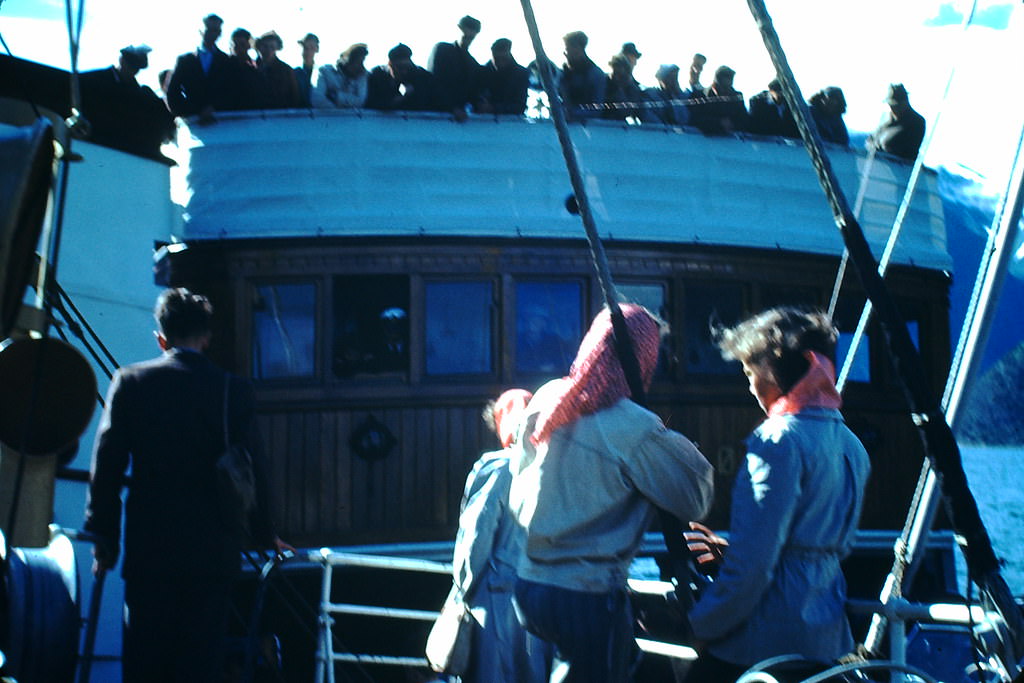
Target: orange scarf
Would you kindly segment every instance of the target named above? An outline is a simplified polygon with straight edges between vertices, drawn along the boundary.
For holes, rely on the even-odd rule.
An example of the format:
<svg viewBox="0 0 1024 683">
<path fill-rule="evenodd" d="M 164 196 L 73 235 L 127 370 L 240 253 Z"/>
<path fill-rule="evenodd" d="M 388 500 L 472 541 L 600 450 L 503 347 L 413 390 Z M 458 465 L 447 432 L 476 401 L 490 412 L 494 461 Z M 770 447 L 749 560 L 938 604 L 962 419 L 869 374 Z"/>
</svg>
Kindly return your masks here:
<svg viewBox="0 0 1024 683">
<path fill-rule="evenodd" d="M 840 409 L 842 400 L 835 386 L 835 369 L 833 363 L 825 356 L 817 352 L 809 350 L 803 354 L 809 363 L 808 371 L 788 392 L 772 403 L 767 412 L 768 417 L 797 413 L 807 407 L 820 407 L 830 409 Z"/>
</svg>

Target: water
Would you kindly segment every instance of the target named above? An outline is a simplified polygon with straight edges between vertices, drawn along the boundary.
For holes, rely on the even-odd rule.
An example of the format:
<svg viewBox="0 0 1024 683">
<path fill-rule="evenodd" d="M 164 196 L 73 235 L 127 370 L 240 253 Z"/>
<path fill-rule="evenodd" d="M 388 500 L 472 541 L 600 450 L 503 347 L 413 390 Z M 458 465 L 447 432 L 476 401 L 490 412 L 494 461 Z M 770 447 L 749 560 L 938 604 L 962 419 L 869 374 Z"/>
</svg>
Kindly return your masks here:
<svg viewBox="0 0 1024 683">
<path fill-rule="evenodd" d="M 1024 447 L 1003 447 L 961 446 L 964 469 L 977 503 L 981 517 L 988 531 L 997 557 L 1005 562 L 1003 575 L 1014 596 L 1024 596 L 1024 512 Z"/>
</svg>

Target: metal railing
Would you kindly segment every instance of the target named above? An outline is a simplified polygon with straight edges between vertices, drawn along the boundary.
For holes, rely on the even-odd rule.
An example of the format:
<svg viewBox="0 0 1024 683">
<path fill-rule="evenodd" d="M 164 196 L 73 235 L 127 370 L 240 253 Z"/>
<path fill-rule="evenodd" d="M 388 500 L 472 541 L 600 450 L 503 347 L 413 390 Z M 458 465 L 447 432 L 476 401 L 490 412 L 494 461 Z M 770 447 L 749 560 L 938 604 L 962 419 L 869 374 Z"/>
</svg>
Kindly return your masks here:
<svg viewBox="0 0 1024 683">
<path fill-rule="evenodd" d="M 335 653 L 333 630 L 336 615 L 345 615 L 433 622 L 438 617 L 438 611 L 422 610 L 348 603 L 336 603 L 331 601 L 334 570 L 340 567 L 409 571 L 451 575 L 452 564 L 423 560 L 369 555 L 332 551 L 328 547 L 308 553 L 308 561 L 322 564 L 322 576 L 319 609 L 319 633 L 316 660 L 315 682 L 320 683 L 335 683 L 334 664 L 339 663 L 349 663 L 425 667 L 430 666 L 424 656 L 401 656 L 366 653 Z"/>
</svg>

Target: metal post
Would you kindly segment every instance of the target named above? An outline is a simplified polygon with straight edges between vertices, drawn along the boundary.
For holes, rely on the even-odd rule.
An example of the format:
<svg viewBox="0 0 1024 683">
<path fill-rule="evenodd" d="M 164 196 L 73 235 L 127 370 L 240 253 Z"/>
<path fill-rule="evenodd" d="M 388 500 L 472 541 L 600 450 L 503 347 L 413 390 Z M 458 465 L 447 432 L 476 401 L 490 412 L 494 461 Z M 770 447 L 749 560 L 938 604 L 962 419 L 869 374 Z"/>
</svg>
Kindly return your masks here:
<svg viewBox="0 0 1024 683">
<path fill-rule="evenodd" d="M 319 623 L 320 627 L 320 641 L 317 654 L 317 665 L 315 679 L 316 683 L 334 683 L 334 657 L 332 641 L 332 631 L 333 619 L 330 615 L 330 601 L 333 567 L 327 558 L 328 549 L 322 549 L 320 560 L 323 566 L 323 572 L 321 586 Z"/>
</svg>

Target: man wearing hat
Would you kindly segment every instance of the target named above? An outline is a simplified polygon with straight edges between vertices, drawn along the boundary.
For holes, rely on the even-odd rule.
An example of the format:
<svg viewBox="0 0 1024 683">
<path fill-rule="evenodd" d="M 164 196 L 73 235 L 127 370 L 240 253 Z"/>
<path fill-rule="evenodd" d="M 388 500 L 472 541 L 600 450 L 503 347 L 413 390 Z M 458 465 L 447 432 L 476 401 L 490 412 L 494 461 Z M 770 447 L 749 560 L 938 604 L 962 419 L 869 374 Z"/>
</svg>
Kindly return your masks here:
<svg viewBox="0 0 1024 683">
<path fill-rule="evenodd" d="M 880 151 L 911 161 L 915 160 L 926 131 L 926 120 L 910 106 L 907 91 L 903 84 L 890 84 L 886 101 L 890 109 L 890 114 L 869 138 L 867 144 L 869 149 Z"/>
<path fill-rule="evenodd" d="M 324 65 L 319 68 L 316 82 L 310 93 L 312 106 L 318 108 L 361 108 L 366 104 L 368 84 L 368 72 L 363 63 L 368 53 L 368 46 L 363 43 L 354 43 L 341 53 L 335 65 Z"/>
<path fill-rule="evenodd" d="M 162 101 L 149 87 L 140 85 L 136 78 L 139 71 L 148 67 L 148 54 L 152 49 L 145 45 L 121 48 L 118 64 L 104 69 L 82 73 L 80 77 L 82 112 L 89 125 L 90 132 L 87 138 L 92 142 L 153 158 L 161 158 L 160 145 L 172 138 L 174 131 L 173 119 Z"/>
<path fill-rule="evenodd" d="M 400 43 L 388 51 L 388 64 L 375 67 L 369 74 L 366 107 L 370 109 L 416 111 L 443 111 L 438 103 L 433 76 L 429 71 L 414 64 L 412 60 L 412 51 L 407 45 Z"/>
<path fill-rule="evenodd" d="M 613 55 L 609 63 L 611 73 L 606 83 L 605 103 L 610 106 L 604 110 L 604 118 L 615 120 L 642 119 L 648 112 L 637 105 L 644 100 L 643 91 L 633 77 L 633 66 L 629 58 L 624 53 Z"/>
<path fill-rule="evenodd" d="M 591 60 L 586 51 L 588 36 L 582 31 L 573 31 L 563 36 L 565 62 L 562 69 L 562 76 L 560 84 L 560 93 L 566 108 L 566 115 L 571 119 L 599 118 L 602 116 L 608 79 L 602 69 Z"/>
<path fill-rule="evenodd" d="M 800 137 L 796 123 L 783 94 L 781 84 L 778 79 L 774 79 L 768 83 L 768 89 L 756 94 L 749 99 L 749 111 L 750 117 L 749 132 L 760 135 L 769 136 L 775 136 L 796 139 Z"/>
<path fill-rule="evenodd" d="M 180 117 L 199 116 L 203 119 L 211 119 L 213 111 L 228 108 L 230 104 L 230 95 L 233 91 L 230 80 L 231 72 L 228 56 L 216 46 L 216 42 L 221 35 L 223 20 L 214 13 L 203 18 L 202 42 L 195 52 L 183 54 L 178 57 L 168 86 L 167 97 L 168 107 L 173 114 Z"/>
<path fill-rule="evenodd" d="M 629 60 L 632 68 L 635 68 L 639 59 L 643 55 L 638 50 L 634 42 L 627 42 L 622 45 L 620 53 Z"/>
<path fill-rule="evenodd" d="M 462 35 L 454 42 L 440 42 L 435 45 L 428 61 L 427 69 L 433 74 L 439 106 L 443 111 L 451 111 L 458 121 L 466 120 L 467 104 L 476 99 L 481 77 L 481 66 L 469 52 L 469 48 L 481 29 L 481 22 L 472 16 L 466 15 L 459 20 L 458 27 Z"/>
<path fill-rule="evenodd" d="M 677 64 L 663 64 L 658 69 L 655 75 L 659 86 L 645 90 L 646 98 L 657 105 L 652 111 L 653 116 L 665 124 L 677 126 L 686 125 L 689 121 L 689 111 L 687 105 L 688 96 L 682 89 L 678 80 L 680 69 Z"/>
<path fill-rule="evenodd" d="M 315 71 L 314 62 L 315 56 L 319 52 L 320 42 L 318 36 L 312 33 L 307 33 L 305 37 L 298 41 L 302 49 L 302 65 L 294 68 L 295 79 L 298 85 L 300 106 L 311 107 L 311 98 L 310 94 L 312 83 L 312 77 Z"/>
<path fill-rule="evenodd" d="M 691 118 L 694 124 L 707 135 L 728 135 L 746 130 L 748 125 L 748 114 L 742 93 L 733 87 L 735 71 L 729 67 L 724 65 L 716 69 L 713 82 L 707 89 L 703 98 L 691 101 Z"/>
<path fill-rule="evenodd" d="M 528 69 L 518 64 L 512 54 L 512 42 L 507 38 L 500 38 L 491 45 L 492 58 L 482 69 L 481 87 L 475 105 L 476 111 L 482 113 L 522 115 L 526 111 L 527 95 L 530 75 Z"/>
</svg>

